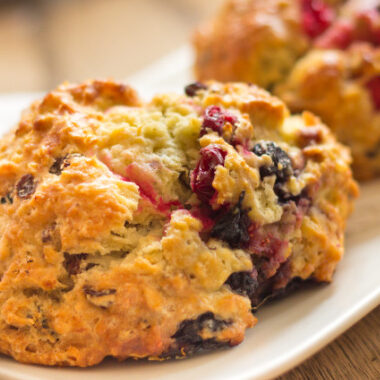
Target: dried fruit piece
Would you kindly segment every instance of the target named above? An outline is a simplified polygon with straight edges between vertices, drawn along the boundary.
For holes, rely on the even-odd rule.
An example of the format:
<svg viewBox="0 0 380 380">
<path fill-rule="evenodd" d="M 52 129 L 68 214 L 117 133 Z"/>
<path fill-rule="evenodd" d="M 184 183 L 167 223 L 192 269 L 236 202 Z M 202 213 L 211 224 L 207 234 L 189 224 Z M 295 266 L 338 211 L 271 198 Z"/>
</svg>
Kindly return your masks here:
<svg viewBox="0 0 380 380">
<path fill-rule="evenodd" d="M 211 236 L 227 242 L 232 248 L 241 248 L 247 246 L 250 240 L 249 233 L 249 226 L 251 225 L 251 221 L 248 215 L 248 210 L 242 208 L 242 204 L 245 194 L 244 190 L 240 196 L 238 203 L 227 212 L 223 214 L 220 218 L 219 217 L 211 231 Z"/>
<path fill-rule="evenodd" d="M 213 188 L 212 183 L 214 179 L 216 167 L 219 165 L 224 165 L 224 160 L 226 156 L 226 152 L 219 146 L 214 144 L 201 149 L 200 152 L 201 157 L 195 169 L 191 174 L 191 187 L 193 192 L 197 195 L 200 200 L 205 202 L 209 202 L 215 193 L 215 189 Z"/>
<path fill-rule="evenodd" d="M 81 271 L 80 265 L 82 260 L 84 260 L 87 258 L 88 254 L 83 253 L 77 254 L 70 254 L 66 252 L 64 254 L 64 260 L 63 264 L 65 268 L 70 275 L 75 275 L 80 273 Z"/>
<path fill-rule="evenodd" d="M 59 157 L 55 160 L 53 164 L 49 169 L 49 173 L 51 174 L 60 175 L 65 167 L 67 167 L 71 164 L 65 159 L 68 157 L 64 156 L 66 157 Z"/>
<path fill-rule="evenodd" d="M 202 83 L 197 81 L 188 85 L 185 87 L 185 91 L 186 95 L 191 96 L 189 97 L 194 97 L 198 91 L 207 89 L 207 87 L 206 85 Z"/>
<path fill-rule="evenodd" d="M 201 314 L 197 319 L 189 319 L 182 321 L 177 331 L 172 337 L 175 341 L 175 345 L 170 351 L 163 355 L 163 357 L 178 357 L 183 356 L 186 354 L 193 354 L 197 352 L 214 349 L 229 345 L 229 342 L 217 341 L 215 338 L 203 339 L 201 335 L 203 329 L 207 329 L 215 332 L 221 330 L 232 323 L 231 321 L 227 321 L 216 318 L 213 312 L 208 312 Z"/>
<path fill-rule="evenodd" d="M 26 199 L 28 198 L 35 192 L 37 183 L 34 179 L 33 175 L 29 174 L 26 174 L 19 180 L 16 186 L 17 193 L 18 197 L 22 199 Z"/>
</svg>

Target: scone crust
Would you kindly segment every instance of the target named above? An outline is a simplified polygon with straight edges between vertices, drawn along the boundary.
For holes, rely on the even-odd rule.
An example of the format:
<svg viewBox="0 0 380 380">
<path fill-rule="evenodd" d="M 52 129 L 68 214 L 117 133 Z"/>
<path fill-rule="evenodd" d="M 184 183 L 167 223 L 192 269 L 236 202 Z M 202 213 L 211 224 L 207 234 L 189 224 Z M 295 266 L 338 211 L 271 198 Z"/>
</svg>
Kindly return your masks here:
<svg viewBox="0 0 380 380">
<path fill-rule="evenodd" d="M 0 141 L 0 271 L 0 351 L 22 362 L 68 366 L 89 366 L 101 362 L 105 356 L 159 359 L 189 355 L 202 347 L 208 349 L 236 345 L 243 340 L 245 330 L 257 322 L 251 311 L 254 301 L 246 293 L 237 291 L 229 278 L 235 273 L 264 273 L 274 290 L 285 286 L 294 278 L 330 281 L 336 265 L 343 253 L 343 238 L 345 222 L 358 191 L 349 167 L 350 154 L 313 115 L 291 116 L 283 103 L 257 87 L 240 84 L 208 82 L 201 91 L 191 95 L 158 95 L 148 103 L 143 103 L 129 86 L 109 80 L 94 80 L 79 85 L 63 84 L 25 111 L 17 127 Z M 274 190 L 274 175 L 261 179 L 259 166 L 271 161 L 269 156 L 259 157 L 251 152 L 255 143 L 266 140 L 274 141 L 292 157 L 294 169 L 285 186 L 293 194 L 281 203 Z M 199 217 L 199 210 L 208 208 L 211 214 L 234 204 L 249 218 L 251 243 L 245 246 L 206 231 L 205 218 Z M 215 194 L 209 204 L 202 203 L 185 179 L 193 178 L 203 149 L 216 147 L 225 155 L 225 163 L 216 167 L 212 184 Z M 225 123 L 222 135 L 208 129 L 203 132 L 205 108 L 215 105 L 229 111 L 231 123 Z M 275 243 L 264 269 L 260 269 L 252 258 L 254 254 L 267 255 L 266 238 Z M 263 241 L 253 238 L 263 235 Z"/>
</svg>

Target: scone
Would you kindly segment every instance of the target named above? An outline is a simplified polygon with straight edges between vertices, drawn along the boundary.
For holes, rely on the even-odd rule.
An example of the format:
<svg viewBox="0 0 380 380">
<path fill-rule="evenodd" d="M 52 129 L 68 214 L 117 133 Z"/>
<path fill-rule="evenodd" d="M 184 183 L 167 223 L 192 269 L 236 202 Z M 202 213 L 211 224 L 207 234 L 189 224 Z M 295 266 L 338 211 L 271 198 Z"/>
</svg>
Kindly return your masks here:
<svg viewBox="0 0 380 380">
<path fill-rule="evenodd" d="M 311 113 L 292 117 L 283 103 L 257 87 L 242 84 L 196 83 L 187 86 L 183 95 L 159 95 L 144 104 L 129 86 L 116 82 L 95 80 L 78 85 L 64 84 L 25 111 L 16 129 L 2 139 L 0 145 L 0 219 L 0 351 L 22 362 L 67 366 L 89 366 L 101 362 L 105 356 L 160 359 L 186 356 L 200 351 L 236 345 L 243 340 L 245 330 L 255 325 L 256 319 L 252 313 L 264 300 L 282 292 L 296 282 L 309 279 L 321 282 L 331 281 L 336 265 L 342 256 L 345 222 L 358 191 L 350 170 L 350 154 Z"/>
<path fill-rule="evenodd" d="M 198 79 L 242 80 L 263 85 L 284 100 L 293 112 L 309 110 L 317 114 L 337 135 L 338 139 L 352 148 L 355 176 L 361 180 L 369 179 L 380 175 L 380 17 L 378 0 L 327 1 L 323 0 L 270 1 L 252 0 L 229 0 L 215 20 L 199 30 L 196 34 L 194 43 L 197 54 L 195 69 Z M 278 54 L 280 47 L 285 53 Z M 276 49 L 272 44 L 277 41 Z"/>
<path fill-rule="evenodd" d="M 367 180 L 380 175 L 380 47 L 374 47 L 368 44 L 354 44 L 346 50 L 313 50 L 300 60 L 296 64 L 286 81 L 276 87 L 276 92 L 289 106 L 295 112 L 307 109 L 317 114 L 329 125 L 340 141 L 350 147 L 354 158 L 353 163 L 353 168 L 356 178 L 362 180 Z"/>
</svg>

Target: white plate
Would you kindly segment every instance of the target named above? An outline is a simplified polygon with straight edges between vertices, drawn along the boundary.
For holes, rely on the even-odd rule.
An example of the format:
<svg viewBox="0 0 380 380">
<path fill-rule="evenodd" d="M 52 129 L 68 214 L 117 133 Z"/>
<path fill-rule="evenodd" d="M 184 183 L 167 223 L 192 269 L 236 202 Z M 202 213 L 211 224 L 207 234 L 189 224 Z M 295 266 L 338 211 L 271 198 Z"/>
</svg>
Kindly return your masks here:
<svg viewBox="0 0 380 380">
<path fill-rule="evenodd" d="M 348 225 L 345 259 L 339 264 L 334 281 L 331 285 L 300 291 L 262 308 L 257 314 L 259 322 L 255 328 L 247 332 L 245 341 L 239 346 L 232 349 L 207 354 L 180 361 L 154 362 L 141 361 L 137 362 L 132 360 L 121 363 L 109 360 L 98 366 L 89 369 L 51 368 L 20 364 L 7 357 L 0 357 L 0 379 L 42 380 L 46 379 L 63 380 L 78 380 L 87 377 L 97 380 L 109 378 L 135 380 L 160 379 L 165 380 L 222 379 L 235 380 L 272 378 L 292 368 L 324 346 L 352 325 L 380 303 L 380 180 L 363 187 L 361 197 L 356 206 L 356 210 Z M 182 90 L 183 86 L 191 80 L 190 65 L 191 60 L 189 48 L 185 47 L 157 63 L 129 80 L 146 96 L 155 91 Z M 31 99 L 31 94 L 0 96 L 0 133 L 6 130 L 19 118 L 19 112 Z"/>
</svg>

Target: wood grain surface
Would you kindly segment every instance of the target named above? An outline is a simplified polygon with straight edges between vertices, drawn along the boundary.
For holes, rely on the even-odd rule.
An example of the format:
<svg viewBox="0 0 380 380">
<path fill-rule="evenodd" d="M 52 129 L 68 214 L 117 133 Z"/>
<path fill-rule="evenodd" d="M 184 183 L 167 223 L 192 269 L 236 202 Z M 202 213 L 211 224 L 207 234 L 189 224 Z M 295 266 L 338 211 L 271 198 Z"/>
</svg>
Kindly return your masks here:
<svg viewBox="0 0 380 380">
<path fill-rule="evenodd" d="M 96 76 L 112 76 L 118 78 L 124 78 L 174 49 L 183 43 L 187 42 L 195 25 L 213 13 L 223 0 L 52 0 L 18 1 L 0 1 L 0 92 L 17 91 L 44 90 L 53 87 L 63 80 L 77 81 Z M 340 337 L 311 358 L 285 375 L 281 376 L 278 380 L 328 379 L 380 379 L 380 307 L 379 307 Z M 355 232 L 369 225 L 379 228 L 380 202 L 368 205 L 374 209 L 376 216 L 373 220 L 370 215 L 363 215 L 348 233 L 355 238 Z"/>
</svg>

